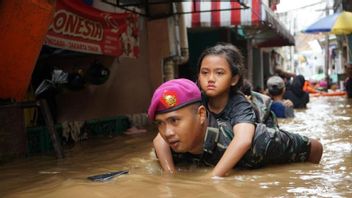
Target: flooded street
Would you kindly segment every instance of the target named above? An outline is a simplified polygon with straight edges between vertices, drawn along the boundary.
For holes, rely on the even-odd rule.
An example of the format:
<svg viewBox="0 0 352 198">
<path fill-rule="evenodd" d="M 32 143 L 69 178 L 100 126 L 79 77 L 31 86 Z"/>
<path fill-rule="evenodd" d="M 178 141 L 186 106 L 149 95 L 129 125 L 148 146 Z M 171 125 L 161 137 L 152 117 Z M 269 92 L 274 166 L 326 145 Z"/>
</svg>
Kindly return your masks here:
<svg viewBox="0 0 352 198">
<path fill-rule="evenodd" d="M 57 160 L 52 156 L 40 156 L 17 160 L 0 166 L 0 197 L 138 197 L 266 197 L 301 197 L 305 196 L 320 197 L 352 197 L 352 100 L 344 97 L 312 97 L 307 110 L 297 110 L 295 119 L 280 120 L 281 127 L 289 131 L 320 139 L 324 147 L 324 153 L 320 164 L 301 163 L 278 166 L 272 166 L 257 170 L 235 171 L 228 177 L 221 180 L 214 180 L 204 177 L 211 169 L 197 168 L 184 169 L 174 176 L 163 175 L 153 152 L 152 145 L 152 139 L 156 133 L 150 132 L 139 135 L 89 140 L 77 144 L 71 149 L 65 151 L 66 158 L 62 160 Z M 92 182 L 85 178 L 89 176 L 117 170 L 129 170 L 129 174 L 117 177 L 108 182 Z"/>
</svg>

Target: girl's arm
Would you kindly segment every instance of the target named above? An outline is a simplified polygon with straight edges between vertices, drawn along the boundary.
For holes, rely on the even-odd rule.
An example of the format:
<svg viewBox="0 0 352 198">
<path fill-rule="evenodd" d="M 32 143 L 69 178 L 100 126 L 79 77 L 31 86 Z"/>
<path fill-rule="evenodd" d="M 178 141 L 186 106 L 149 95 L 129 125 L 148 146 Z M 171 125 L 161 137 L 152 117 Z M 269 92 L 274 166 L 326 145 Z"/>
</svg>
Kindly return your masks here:
<svg viewBox="0 0 352 198">
<path fill-rule="evenodd" d="M 158 135 L 154 138 L 153 142 L 156 154 L 159 160 L 160 166 L 161 164 L 162 169 L 168 173 L 173 173 L 175 172 L 175 168 L 170 148 L 166 141 L 161 137 L 160 133 L 158 133 Z"/>
<path fill-rule="evenodd" d="M 233 130 L 235 134 L 234 138 L 231 142 L 223 155 L 220 160 L 215 167 L 212 172 L 212 176 L 217 176 L 221 177 L 225 176 L 227 172 L 231 170 L 251 147 L 252 141 L 254 135 L 255 129 L 255 125 L 250 123 L 241 123 L 234 125 Z"/>
</svg>

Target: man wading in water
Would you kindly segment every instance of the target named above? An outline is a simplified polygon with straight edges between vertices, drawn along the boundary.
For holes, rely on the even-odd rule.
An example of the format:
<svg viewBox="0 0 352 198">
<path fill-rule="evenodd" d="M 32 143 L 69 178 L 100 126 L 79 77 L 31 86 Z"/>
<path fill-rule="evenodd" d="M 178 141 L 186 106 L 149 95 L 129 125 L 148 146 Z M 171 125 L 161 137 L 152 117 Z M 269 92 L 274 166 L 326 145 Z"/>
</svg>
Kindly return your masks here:
<svg viewBox="0 0 352 198">
<path fill-rule="evenodd" d="M 258 123 L 253 123 L 255 129 L 250 142 L 241 142 L 230 126 L 208 113 L 206 108 L 202 103 L 201 92 L 195 83 L 186 79 L 178 79 L 165 82 L 156 89 L 152 98 L 150 106 L 148 110 L 148 116 L 150 120 L 154 121 L 158 128 L 159 132 L 153 141 L 155 150 L 161 166 L 165 172 L 171 173 L 175 173 L 175 164 L 180 162 L 195 163 L 199 165 L 214 166 L 211 176 L 217 176 L 221 177 L 226 176 L 229 171 L 234 168 L 259 168 L 271 164 L 298 162 L 306 162 L 319 163 L 322 155 L 323 149 L 320 142 L 297 134 L 291 133 L 278 129 L 267 128 L 264 124 Z M 241 152 L 237 152 L 240 148 Z"/>
</svg>

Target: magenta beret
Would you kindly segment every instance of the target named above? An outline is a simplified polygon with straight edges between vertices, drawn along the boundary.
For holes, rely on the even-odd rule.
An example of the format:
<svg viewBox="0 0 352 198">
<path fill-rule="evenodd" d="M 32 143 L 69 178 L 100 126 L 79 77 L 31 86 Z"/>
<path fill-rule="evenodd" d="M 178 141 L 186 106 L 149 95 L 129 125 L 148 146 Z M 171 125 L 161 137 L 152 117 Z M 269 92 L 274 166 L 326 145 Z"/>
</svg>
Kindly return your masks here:
<svg viewBox="0 0 352 198">
<path fill-rule="evenodd" d="M 176 79 L 168 81 L 160 85 L 155 91 L 152 98 L 148 111 L 148 118 L 154 121 L 156 113 L 164 113 L 176 110 L 193 103 L 201 101 L 201 93 L 199 89 L 195 83 L 187 79 L 181 79 Z"/>
</svg>

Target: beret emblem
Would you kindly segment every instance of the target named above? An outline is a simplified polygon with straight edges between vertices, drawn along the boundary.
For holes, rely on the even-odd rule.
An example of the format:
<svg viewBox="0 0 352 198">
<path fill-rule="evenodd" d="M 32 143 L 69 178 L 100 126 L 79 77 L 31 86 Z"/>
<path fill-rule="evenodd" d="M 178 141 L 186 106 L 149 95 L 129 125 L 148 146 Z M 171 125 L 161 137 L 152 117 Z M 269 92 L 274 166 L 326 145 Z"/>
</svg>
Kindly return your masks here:
<svg viewBox="0 0 352 198">
<path fill-rule="evenodd" d="M 173 107 L 177 105 L 177 101 L 176 92 L 167 90 L 165 90 L 163 94 L 161 99 L 161 103 L 163 104 L 165 108 L 169 108 Z"/>
</svg>

